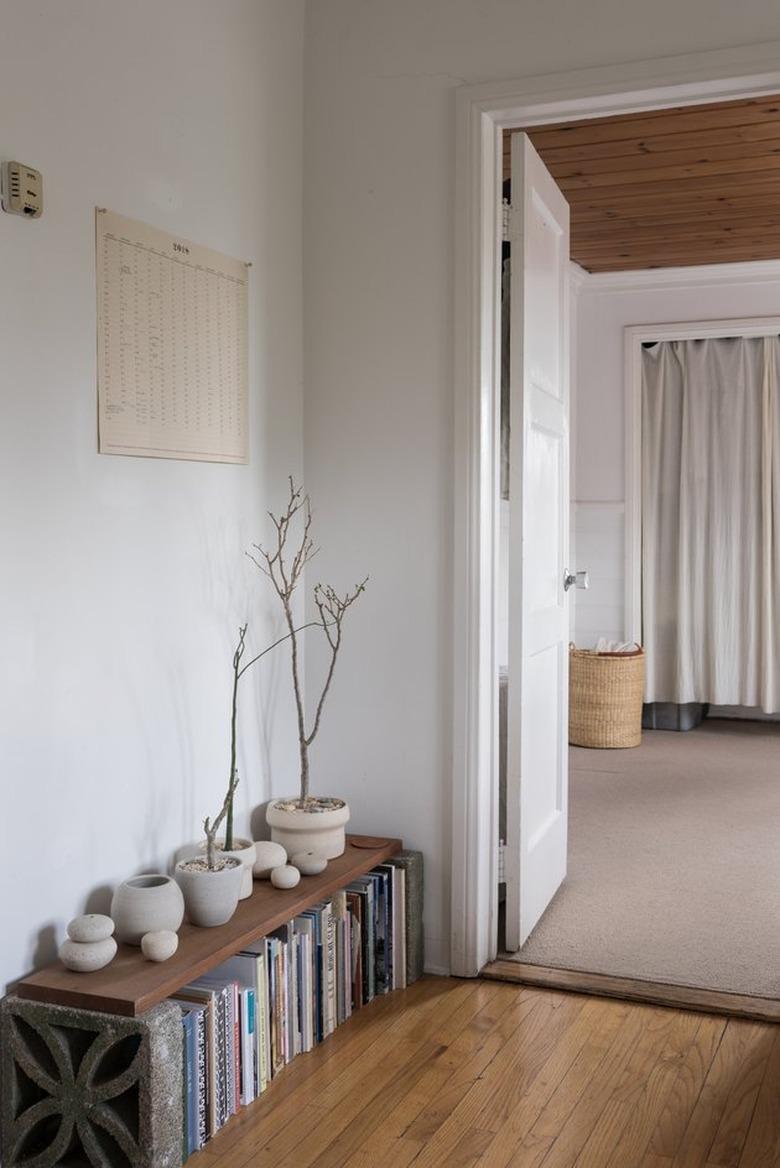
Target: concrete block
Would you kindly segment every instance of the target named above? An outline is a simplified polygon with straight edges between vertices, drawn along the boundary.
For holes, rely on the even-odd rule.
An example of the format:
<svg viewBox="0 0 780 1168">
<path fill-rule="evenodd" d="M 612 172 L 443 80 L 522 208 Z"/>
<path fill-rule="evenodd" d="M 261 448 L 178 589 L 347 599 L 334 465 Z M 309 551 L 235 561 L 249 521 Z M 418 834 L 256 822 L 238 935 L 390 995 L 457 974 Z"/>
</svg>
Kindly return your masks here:
<svg viewBox="0 0 780 1168">
<path fill-rule="evenodd" d="M 180 1008 L 165 1001 L 137 1019 L 30 1001 L 10 996 L 0 1004 L 0 1052 L 2 1072 L 0 1111 L 0 1159 L 5 1168 L 54 1168 L 76 1165 L 95 1168 L 180 1168 L 182 1161 L 182 1025 Z"/>
</svg>

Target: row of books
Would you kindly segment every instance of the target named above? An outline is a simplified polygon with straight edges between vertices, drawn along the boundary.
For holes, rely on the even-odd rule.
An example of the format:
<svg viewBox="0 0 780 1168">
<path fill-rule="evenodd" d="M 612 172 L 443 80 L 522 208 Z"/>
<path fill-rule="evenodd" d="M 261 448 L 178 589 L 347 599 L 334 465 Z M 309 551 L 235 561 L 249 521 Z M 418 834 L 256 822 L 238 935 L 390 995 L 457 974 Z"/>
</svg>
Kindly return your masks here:
<svg viewBox="0 0 780 1168">
<path fill-rule="evenodd" d="M 201 1148 L 240 1108 L 256 1099 L 292 1059 L 313 1049 L 357 1010 L 377 996 L 406 986 L 406 871 L 391 861 L 377 867 L 325 901 L 309 909 L 211 971 L 209 975 L 181 989 L 174 999 L 182 1009 L 184 1064 L 184 1158 Z"/>
</svg>

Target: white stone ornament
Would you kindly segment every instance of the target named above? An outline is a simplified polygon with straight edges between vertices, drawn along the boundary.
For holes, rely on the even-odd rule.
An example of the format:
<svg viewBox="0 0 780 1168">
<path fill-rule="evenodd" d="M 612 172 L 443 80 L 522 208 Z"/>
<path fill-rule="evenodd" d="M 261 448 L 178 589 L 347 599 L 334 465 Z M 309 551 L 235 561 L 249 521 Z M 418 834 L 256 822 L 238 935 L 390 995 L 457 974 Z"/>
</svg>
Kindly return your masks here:
<svg viewBox="0 0 780 1168">
<path fill-rule="evenodd" d="M 110 917 L 102 914 L 85 914 L 75 918 L 67 925 L 67 934 L 69 939 L 75 942 L 84 943 L 96 942 L 106 940 L 114 934 L 114 922 Z"/>
<path fill-rule="evenodd" d="M 272 871 L 276 868 L 287 864 L 287 852 L 280 844 L 269 841 L 255 841 L 255 861 L 253 867 L 253 873 L 254 879 L 270 879 Z"/>
<path fill-rule="evenodd" d="M 89 942 L 80 942 L 70 939 L 64 941 L 59 950 L 59 957 L 63 964 L 69 969 L 76 972 L 87 973 L 96 971 L 109 964 L 116 954 L 118 943 L 110 936 L 101 940 Z"/>
<path fill-rule="evenodd" d="M 285 864 L 273 869 L 271 873 L 271 882 L 276 888 L 283 889 L 292 889 L 300 882 L 301 874 L 298 868 Z"/>
<path fill-rule="evenodd" d="M 179 941 L 178 936 L 175 932 L 168 930 L 162 930 L 146 933 L 141 940 L 141 949 L 144 956 L 148 961 L 163 962 L 169 959 L 176 953 Z"/>
<path fill-rule="evenodd" d="M 303 876 L 310 876 L 319 874 L 327 867 L 327 860 L 322 856 L 317 853 L 311 851 L 297 852 L 291 859 L 291 864 L 295 866 Z"/>
</svg>

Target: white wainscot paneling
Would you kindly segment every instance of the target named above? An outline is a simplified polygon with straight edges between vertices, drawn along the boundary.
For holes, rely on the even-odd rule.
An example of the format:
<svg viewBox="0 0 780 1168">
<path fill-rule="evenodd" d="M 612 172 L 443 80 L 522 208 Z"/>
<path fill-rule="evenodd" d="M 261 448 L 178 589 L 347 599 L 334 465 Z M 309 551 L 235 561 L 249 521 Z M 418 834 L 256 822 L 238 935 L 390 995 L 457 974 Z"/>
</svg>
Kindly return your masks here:
<svg viewBox="0 0 780 1168">
<path fill-rule="evenodd" d="M 578 590 L 573 593 L 573 621 L 574 639 L 579 648 L 592 647 L 601 636 L 622 641 L 624 634 L 625 611 L 624 592 L 624 506 L 622 502 L 608 501 L 575 501 L 572 505 L 572 545 L 576 550 L 576 569 L 589 571 L 590 587 L 587 591 Z"/>
</svg>

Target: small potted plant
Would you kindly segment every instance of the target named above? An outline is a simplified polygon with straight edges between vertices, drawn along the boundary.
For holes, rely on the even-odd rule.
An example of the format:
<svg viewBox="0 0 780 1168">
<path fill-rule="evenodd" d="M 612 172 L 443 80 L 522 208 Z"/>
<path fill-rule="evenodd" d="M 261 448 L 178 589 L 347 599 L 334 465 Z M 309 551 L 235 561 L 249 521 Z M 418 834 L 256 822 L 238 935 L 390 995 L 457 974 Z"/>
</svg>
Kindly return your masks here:
<svg viewBox="0 0 780 1168">
<path fill-rule="evenodd" d="M 318 584 L 313 589 L 318 618 L 303 627 L 317 627 L 326 639 L 328 647 L 328 667 L 311 722 L 307 724 L 300 673 L 298 635 L 304 629 L 295 627 L 293 616 L 293 599 L 305 568 L 316 552 L 311 536 L 312 514 L 309 496 L 290 478 L 288 504 L 280 516 L 270 515 L 275 531 L 275 545 L 269 550 L 254 544 L 255 555 L 248 553 L 253 561 L 269 580 L 281 604 L 290 642 L 292 678 L 297 720 L 300 767 L 300 789 L 297 795 L 274 800 L 269 804 L 266 816 L 274 842 L 280 843 L 290 855 L 310 850 L 328 860 L 343 854 L 345 847 L 345 826 L 349 819 L 349 809 L 345 800 L 337 797 L 311 796 L 310 789 L 309 750 L 319 730 L 324 704 L 331 685 L 343 635 L 343 625 L 347 612 L 365 589 L 367 577 L 350 592 L 340 595 L 330 586 Z M 301 535 L 294 545 L 289 542 L 297 523 Z"/>
<path fill-rule="evenodd" d="M 216 845 L 222 853 L 234 855 L 244 866 L 240 899 L 245 899 L 251 895 L 253 888 L 253 880 L 252 871 L 255 859 L 255 845 L 253 841 L 234 837 L 234 787 L 229 799 L 226 813 L 224 839 L 216 840 Z M 270 649 L 265 650 L 242 667 L 241 662 L 245 652 L 245 641 L 248 625 L 244 624 L 239 630 L 239 639 L 234 653 L 232 665 L 233 674 L 232 687 L 230 746 L 230 776 L 236 774 L 237 748 L 237 705 L 239 682 L 243 674 Z M 206 845 L 202 844 L 200 850 L 203 851 Z"/>
<path fill-rule="evenodd" d="M 234 765 L 231 774 L 227 792 L 220 811 L 213 823 L 208 816 L 203 824 L 206 837 L 205 854 L 180 860 L 175 866 L 175 876 L 183 894 L 188 917 L 192 924 L 202 927 L 211 927 L 223 924 L 230 920 L 237 907 L 242 887 L 244 867 L 240 858 L 217 849 L 216 835 L 228 813 L 238 784 L 238 775 Z"/>
<path fill-rule="evenodd" d="M 195 924 L 208 926 L 225 923 L 233 914 L 239 900 L 251 895 L 255 846 L 252 841 L 234 838 L 233 822 L 235 793 L 238 785 L 237 758 L 237 707 L 239 682 L 244 673 L 279 642 L 270 646 L 244 665 L 240 664 L 245 654 L 247 623 L 240 628 L 232 665 L 233 673 L 231 715 L 229 784 L 220 812 L 213 822 L 208 818 L 204 822 L 205 840 L 193 855 L 185 856 L 176 866 L 176 878 L 183 892 L 189 918 Z M 217 834 L 224 820 L 225 826 L 224 838 L 217 840 Z M 233 890 L 237 880 L 238 890 L 233 901 Z"/>
</svg>

